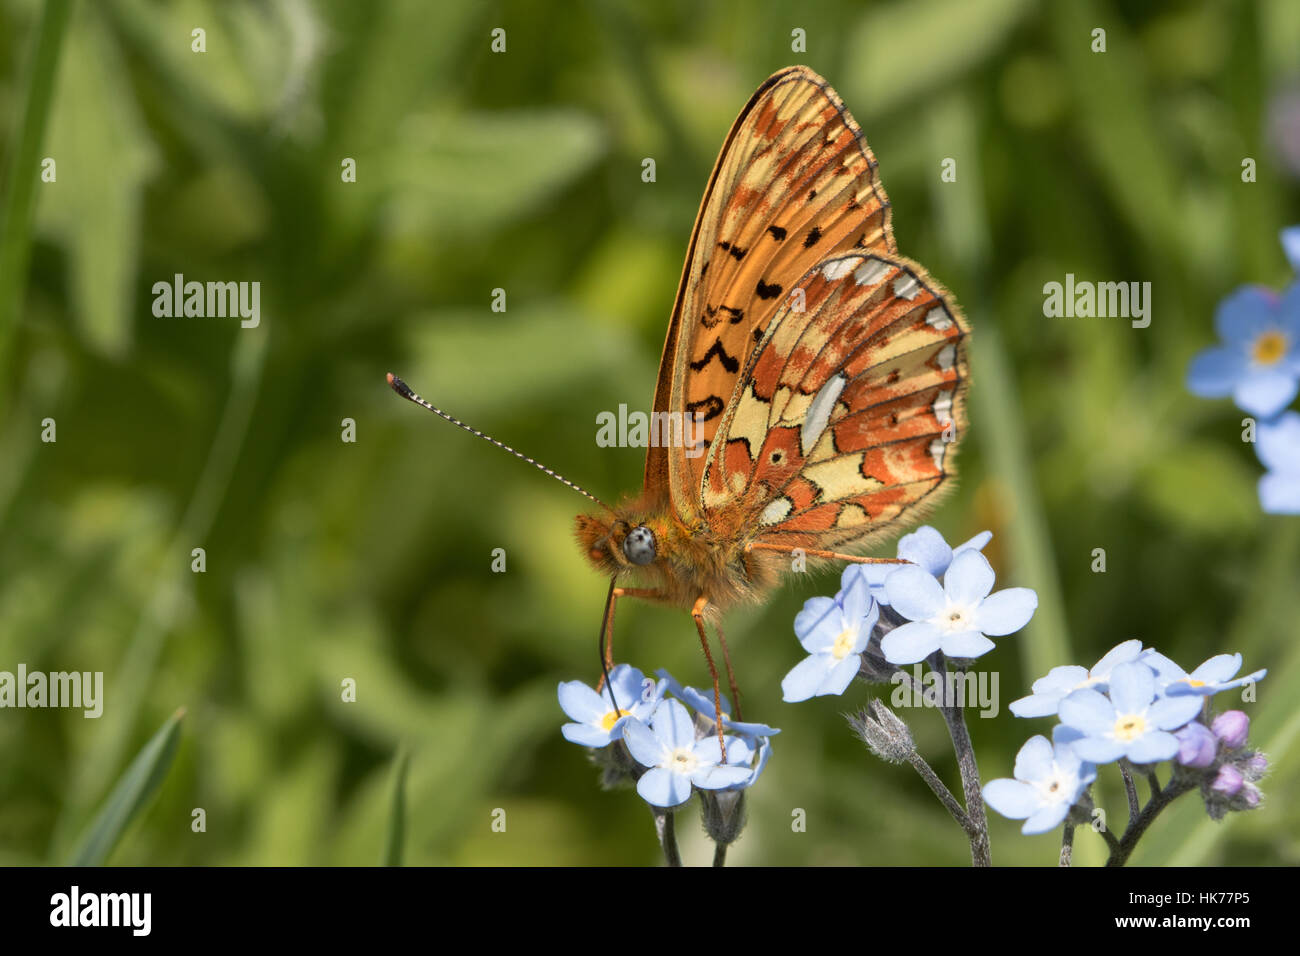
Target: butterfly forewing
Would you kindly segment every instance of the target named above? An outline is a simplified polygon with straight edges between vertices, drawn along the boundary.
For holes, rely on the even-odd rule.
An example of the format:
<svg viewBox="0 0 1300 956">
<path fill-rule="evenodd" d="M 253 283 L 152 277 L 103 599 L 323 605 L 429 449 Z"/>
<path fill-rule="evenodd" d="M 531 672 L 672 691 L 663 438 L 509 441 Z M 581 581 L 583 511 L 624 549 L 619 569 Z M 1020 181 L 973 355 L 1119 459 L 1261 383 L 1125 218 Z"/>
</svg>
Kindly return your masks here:
<svg viewBox="0 0 1300 956">
<path fill-rule="evenodd" d="M 826 82 L 807 68 L 794 67 L 776 74 L 760 87 L 736 121 L 720 153 L 698 217 L 662 359 L 655 407 L 703 417 L 703 440 L 711 443 L 750 357 L 798 281 L 823 258 L 854 248 L 894 252 L 888 200 L 876 177 L 876 161 L 851 116 Z M 687 457 L 682 449 L 653 448 L 647 458 L 646 487 L 669 486 L 674 506 L 684 518 L 703 516 L 698 492 L 705 456 Z"/>
</svg>

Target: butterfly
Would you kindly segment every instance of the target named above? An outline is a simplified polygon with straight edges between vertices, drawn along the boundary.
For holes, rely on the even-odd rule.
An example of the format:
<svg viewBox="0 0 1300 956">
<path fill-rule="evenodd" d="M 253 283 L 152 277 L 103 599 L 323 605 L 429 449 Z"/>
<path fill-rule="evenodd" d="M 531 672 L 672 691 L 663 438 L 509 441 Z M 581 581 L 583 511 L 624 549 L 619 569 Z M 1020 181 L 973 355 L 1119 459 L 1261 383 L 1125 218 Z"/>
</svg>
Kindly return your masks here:
<svg viewBox="0 0 1300 956">
<path fill-rule="evenodd" d="M 630 596 L 682 608 L 691 613 L 711 672 L 717 713 L 724 711 L 705 622 L 717 632 L 739 718 L 739 696 L 720 620 L 724 611 L 740 603 L 762 601 L 792 568 L 833 561 L 883 561 L 853 554 L 919 518 L 951 484 L 954 448 L 964 431 L 968 327 L 954 299 L 921 266 L 898 254 L 876 161 L 858 126 L 828 82 L 806 67 L 793 65 L 770 76 L 754 93 L 726 136 L 697 215 L 662 354 L 652 408 L 689 418 L 694 439 L 650 443 L 641 494 L 613 508 L 583 490 L 602 510 L 576 518 L 576 537 L 588 561 L 611 581 L 600 631 L 604 670 L 613 666 L 610 642 L 617 599 Z M 390 376 L 394 389 L 476 434 L 482 434 L 431 406 Z"/>
</svg>

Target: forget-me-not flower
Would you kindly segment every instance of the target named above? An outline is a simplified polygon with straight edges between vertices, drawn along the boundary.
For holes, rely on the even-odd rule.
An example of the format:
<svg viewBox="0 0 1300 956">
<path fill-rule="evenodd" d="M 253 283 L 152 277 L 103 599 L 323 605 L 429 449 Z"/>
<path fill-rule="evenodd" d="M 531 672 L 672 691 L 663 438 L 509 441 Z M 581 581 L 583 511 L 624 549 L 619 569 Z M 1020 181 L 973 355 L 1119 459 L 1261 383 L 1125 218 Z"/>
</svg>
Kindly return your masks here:
<svg viewBox="0 0 1300 956">
<path fill-rule="evenodd" d="M 1300 390 L 1300 283 L 1294 283 L 1281 295 L 1263 287 L 1251 286 L 1240 288 L 1221 303 L 1215 315 L 1215 326 L 1223 345 L 1203 352 L 1194 359 L 1188 373 L 1187 384 L 1190 391 L 1199 396 L 1211 398 L 1231 396 L 1242 410 L 1261 418 L 1270 418 L 1287 406 Z"/>
<path fill-rule="evenodd" d="M 634 716 L 624 726 L 623 739 L 632 757 L 648 770 L 637 780 L 637 792 L 651 805 L 665 808 L 679 806 L 691 798 L 692 786 L 702 789 L 723 789 L 752 780 L 755 772 L 751 766 L 724 765 L 717 735 L 710 734 L 700 739 L 696 738 L 694 722 L 685 706 L 670 698 L 657 708 L 648 725 Z M 725 743 L 729 749 L 737 745 L 733 738 Z"/>
<path fill-rule="evenodd" d="M 1143 653 L 1140 660 L 1155 671 L 1160 695 L 1168 696 L 1193 695 L 1203 697 L 1258 681 L 1267 675 L 1267 669 L 1262 669 L 1238 678 L 1233 677 L 1241 668 L 1242 658 L 1240 654 L 1221 654 L 1207 660 L 1189 674 L 1165 655 L 1152 649 Z"/>
<path fill-rule="evenodd" d="M 1135 660 L 1142 654 L 1142 642 L 1136 639 L 1123 642 L 1110 650 L 1089 670 L 1077 665 L 1065 665 L 1052 668 L 1046 676 L 1035 681 L 1032 686 L 1033 694 L 1010 703 L 1009 708 L 1014 715 L 1025 718 L 1051 716 L 1056 714 L 1061 700 L 1074 690 L 1089 687 L 1104 692 L 1112 669 L 1119 664 Z"/>
<path fill-rule="evenodd" d="M 996 645 L 985 635 L 1003 636 L 1019 630 L 1028 622 L 1037 606 L 1037 595 L 1029 588 L 1010 588 L 991 594 L 996 575 L 987 559 L 977 550 L 967 550 L 955 556 L 945 573 L 942 585 L 925 569 L 915 566 L 902 566 L 887 578 L 885 585 L 893 610 L 909 621 L 883 636 L 881 647 L 886 660 L 894 664 L 911 664 L 923 660 L 937 650 L 954 659 L 979 657 Z"/>
<path fill-rule="evenodd" d="M 862 653 L 866 648 L 879 616 L 879 610 L 864 578 L 846 573 L 843 578 L 845 586 L 838 598 L 816 597 L 809 599 L 796 617 L 794 624 L 795 633 L 809 656 L 794 667 L 781 681 L 785 702 L 796 702 L 822 695 L 839 695 L 847 688 L 860 669 Z"/>
<path fill-rule="evenodd" d="M 562 726 L 561 731 L 565 739 L 586 747 L 601 748 L 621 738 L 624 725 L 629 718 L 649 719 L 662 699 L 666 683 L 656 683 L 644 677 L 641 671 L 626 664 L 619 664 L 610 672 L 608 685 L 599 693 L 579 680 L 559 683 L 558 694 L 560 706 L 573 722 Z M 618 711 L 611 696 L 611 689 L 618 704 Z"/>
<path fill-rule="evenodd" d="M 984 531 L 954 548 L 949 546 L 939 532 L 930 526 L 924 526 L 899 539 L 897 551 L 898 558 L 919 566 L 935 577 L 941 579 L 956 555 L 969 550 L 980 551 L 992 539 L 992 532 Z M 894 564 L 854 564 L 845 569 L 844 576 L 845 583 L 853 576 L 861 576 L 868 583 L 872 595 L 880 605 L 889 605 L 889 598 L 884 585 L 887 578 L 901 567 Z"/>
<path fill-rule="evenodd" d="M 1013 772 L 1015 779 L 1001 778 L 989 782 L 982 791 L 985 802 L 998 813 L 1011 819 L 1026 820 L 1021 832 L 1025 834 L 1036 834 L 1049 831 L 1063 822 L 1088 785 L 1096 779 L 1096 767 L 1083 759 L 1068 745 L 1059 742 L 1054 745 L 1043 736 L 1039 735 L 1028 740 L 1018 753 Z"/>
<path fill-rule="evenodd" d="M 1151 763 L 1172 758 L 1179 752 L 1179 741 L 1172 732 L 1192 720 L 1200 711 L 1200 699 L 1195 697 L 1156 697 L 1156 676 L 1151 667 L 1140 660 L 1118 665 L 1111 671 L 1108 697 L 1091 688 L 1075 690 L 1061 701 L 1058 714 L 1064 726 L 1078 735 L 1071 745 L 1081 758 L 1098 764 L 1111 762 L 1125 756 L 1134 763 Z"/>
</svg>

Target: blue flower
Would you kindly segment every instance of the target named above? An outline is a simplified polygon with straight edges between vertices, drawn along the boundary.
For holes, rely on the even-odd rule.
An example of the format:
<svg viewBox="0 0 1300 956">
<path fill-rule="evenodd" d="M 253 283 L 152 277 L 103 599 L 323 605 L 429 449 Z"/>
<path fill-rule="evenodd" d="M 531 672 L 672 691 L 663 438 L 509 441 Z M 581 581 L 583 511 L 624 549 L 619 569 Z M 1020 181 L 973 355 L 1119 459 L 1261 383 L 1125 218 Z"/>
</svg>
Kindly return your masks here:
<svg viewBox="0 0 1300 956">
<path fill-rule="evenodd" d="M 755 771 L 749 766 L 723 765 L 718 737 L 712 734 L 696 740 L 694 722 L 684 705 L 675 700 L 667 700 L 655 712 L 649 725 L 634 717 L 626 721 L 622 737 L 632 758 L 648 769 L 637 781 L 637 792 L 651 805 L 661 807 L 677 807 L 691 798 L 692 786 L 702 789 L 724 789 L 752 780 Z M 738 743 L 733 738 L 725 743 L 729 750 Z"/>
<path fill-rule="evenodd" d="M 641 671 L 626 664 L 619 664 L 611 671 L 609 683 L 600 694 L 580 681 L 561 682 L 558 688 L 559 705 L 574 722 L 563 725 L 561 731 L 565 739 L 586 747 L 601 748 L 621 738 L 625 724 L 630 717 L 649 719 L 662 699 L 666 685 L 661 681 L 658 685 L 643 676 Z M 616 712 L 610 690 L 615 694 L 620 709 Z"/>
<path fill-rule="evenodd" d="M 1015 779 L 1001 778 L 989 782 L 982 791 L 985 802 L 995 811 L 1008 818 L 1026 820 L 1021 832 L 1028 835 L 1047 832 L 1062 823 L 1087 786 L 1096 779 L 1096 769 L 1093 764 L 1083 760 L 1065 743 L 1054 744 L 1039 734 L 1026 742 L 1017 755 L 1014 771 Z"/>
<path fill-rule="evenodd" d="M 1274 421 L 1259 423 L 1256 447 L 1257 455 L 1268 470 L 1259 480 L 1258 491 L 1262 509 L 1271 514 L 1300 514 L 1300 414 L 1289 410 Z"/>
<path fill-rule="evenodd" d="M 707 691 L 681 685 L 667 670 L 662 668 L 656 672 L 666 687 L 667 691 L 710 721 L 714 721 L 716 710 L 711 689 Z M 764 737 L 780 734 L 780 730 L 765 724 L 732 720 L 729 715 L 730 703 L 726 695 L 720 695 L 723 709 L 722 722 L 724 729 L 746 737 Z"/>
<path fill-rule="evenodd" d="M 800 642 L 810 655 L 794 667 L 782 680 L 783 699 L 788 702 L 802 701 L 819 695 L 839 695 L 847 688 L 860 669 L 862 653 L 866 648 L 879 616 L 879 610 L 863 577 L 845 574 L 846 586 L 838 598 L 816 597 L 808 600 L 795 619 L 794 628 Z"/>
<path fill-rule="evenodd" d="M 980 656 L 995 646 L 985 635 L 1003 636 L 1018 630 L 1028 622 L 1037 606 L 1037 595 L 1029 588 L 1009 588 L 990 595 L 996 576 L 987 559 L 978 550 L 968 550 L 954 556 L 941 585 L 928 571 L 916 566 L 903 566 L 888 577 L 885 586 L 894 610 L 909 621 L 886 634 L 881 645 L 886 660 L 894 664 L 915 664 L 938 650 L 953 658 L 972 658 Z"/>
<path fill-rule="evenodd" d="M 1187 386 L 1194 394 L 1210 398 L 1232 396 L 1241 409 L 1260 418 L 1270 418 L 1282 410 L 1300 391 L 1300 283 L 1293 283 L 1282 296 L 1262 287 L 1249 286 L 1238 289 L 1220 304 L 1215 317 L 1215 326 L 1223 345 L 1203 352 L 1194 359 L 1188 373 Z"/>
<path fill-rule="evenodd" d="M 1136 660 L 1142 652 L 1142 641 L 1134 639 L 1121 643 L 1109 651 L 1089 671 L 1078 665 L 1069 665 L 1052 668 L 1046 676 L 1035 681 L 1032 686 L 1033 694 L 1012 702 L 1008 707 L 1015 716 L 1026 718 L 1051 716 L 1056 715 L 1061 700 L 1075 690 L 1088 687 L 1104 692 L 1112 669 L 1119 664 Z"/>
<path fill-rule="evenodd" d="M 1203 697 L 1258 681 L 1267 675 L 1267 669 L 1262 669 L 1237 679 L 1232 677 L 1241 669 L 1242 658 L 1240 654 L 1223 654 L 1210 658 L 1189 674 L 1169 658 L 1152 649 L 1144 652 L 1140 660 L 1155 671 L 1160 694 L 1169 697 L 1188 696 Z"/>
<path fill-rule="evenodd" d="M 768 736 L 759 737 L 727 737 L 727 765 L 732 766 L 743 766 L 750 770 L 749 776 L 744 781 L 733 784 L 724 789 L 733 790 L 747 789 L 760 777 L 770 757 L 772 749 Z"/>
<path fill-rule="evenodd" d="M 923 568 L 937 578 L 941 578 L 952 562 L 954 556 L 968 550 L 980 551 L 992 539 L 992 532 L 984 531 L 954 548 L 950 547 L 937 530 L 929 526 L 923 526 L 914 532 L 899 539 L 897 557 Z M 861 576 L 869 585 L 872 596 L 880 605 L 889 605 L 889 599 L 884 584 L 889 575 L 898 570 L 900 566 L 891 564 L 854 564 L 845 569 L 843 580 L 846 589 L 851 576 Z"/>
<path fill-rule="evenodd" d="M 1156 697 L 1156 674 L 1141 660 L 1118 665 L 1111 671 L 1108 697 L 1090 688 L 1076 690 L 1062 700 L 1059 709 L 1060 720 L 1073 738 L 1071 745 L 1083 759 L 1100 764 L 1126 757 L 1134 763 L 1151 763 L 1172 758 L 1179 752 L 1179 741 L 1172 732 L 1192 720 L 1200 711 L 1200 699 L 1191 697 Z"/>
</svg>

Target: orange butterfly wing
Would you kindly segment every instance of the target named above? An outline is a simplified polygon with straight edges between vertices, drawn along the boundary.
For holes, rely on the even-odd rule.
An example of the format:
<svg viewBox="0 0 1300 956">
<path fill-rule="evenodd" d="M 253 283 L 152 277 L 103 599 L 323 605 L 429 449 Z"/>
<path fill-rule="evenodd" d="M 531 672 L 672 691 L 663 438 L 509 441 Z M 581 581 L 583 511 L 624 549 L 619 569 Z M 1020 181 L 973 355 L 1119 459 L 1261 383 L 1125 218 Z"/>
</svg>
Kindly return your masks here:
<svg viewBox="0 0 1300 956">
<path fill-rule="evenodd" d="M 888 200 L 876 177 L 877 164 L 858 127 L 828 83 L 809 69 L 797 66 L 777 72 L 761 85 L 734 123 L 718 157 L 697 217 L 661 361 L 653 409 L 703 415 L 703 441 L 712 442 L 744 367 L 795 283 L 825 257 L 857 247 L 894 253 Z M 667 493 L 680 519 L 694 522 L 706 516 L 700 488 L 707 456 L 690 457 L 678 446 L 649 448 L 644 483 L 648 492 Z"/>
<path fill-rule="evenodd" d="M 825 259 L 798 281 L 806 307 L 802 313 L 786 305 L 775 317 L 743 373 L 707 457 L 701 491 L 702 506 L 717 518 L 713 529 L 725 537 L 757 532 L 756 539 L 791 547 L 830 549 L 863 544 L 932 498 L 952 472 L 951 449 L 964 430 L 967 326 L 951 297 L 918 265 L 890 253 L 861 250 Z"/>
</svg>

